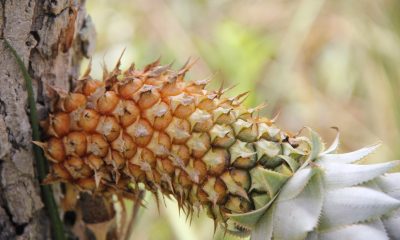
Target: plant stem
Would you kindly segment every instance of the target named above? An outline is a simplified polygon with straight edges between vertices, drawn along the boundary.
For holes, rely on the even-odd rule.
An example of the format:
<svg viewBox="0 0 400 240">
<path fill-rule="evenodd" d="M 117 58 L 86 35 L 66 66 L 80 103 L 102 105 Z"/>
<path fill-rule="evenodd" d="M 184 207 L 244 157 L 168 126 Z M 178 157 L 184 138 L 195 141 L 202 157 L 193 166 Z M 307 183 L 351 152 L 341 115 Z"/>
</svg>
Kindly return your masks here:
<svg viewBox="0 0 400 240">
<path fill-rule="evenodd" d="M 144 198 L 146 193 L 144 190 L 140 190 L 138 194 L 137 200 L 135 202 L 133 208 L 132 214 L 129 222 L 127 231 L 125 235 L 125 240 L 129 240 L 132 234 L 135 223 L 136 218 L 139 212 L 141 205 L 142 207 L 142 202 Z"/>
<path fill-rule="evenodd" d="M 32 83 L 32 80 L 22 60 L 14 48 L 10 44 L 5 38 L 4 40 L 5 44 L 11 51 L 16 60 L 19 67 L 23 75 L 25 81 L 28 97 L 28 102 L 30 111 L 29 116 L 31 124 L 32 132 L 32 137 L 33 141 L 40 141 L 39 121 L 37 115 L 36 102 L 34 98 Z M 59 216 L 57 205 L 54 198 L 52 190 L 50 185 L 40 185 L 42 195 L 42 199 L 44 202 L 44 204 L 50 218 L 52 229 L 54 239 L 59 240 L 65 240 L 63 225 Z M 37 146 L 32 144 L 33 148 L 34 155 L 36 162 L 38 178 L 40 183 L 42 182 L 46 175 L 48 171 L 47 161 L 46 160 L 41 149 Z"/>
</svg>

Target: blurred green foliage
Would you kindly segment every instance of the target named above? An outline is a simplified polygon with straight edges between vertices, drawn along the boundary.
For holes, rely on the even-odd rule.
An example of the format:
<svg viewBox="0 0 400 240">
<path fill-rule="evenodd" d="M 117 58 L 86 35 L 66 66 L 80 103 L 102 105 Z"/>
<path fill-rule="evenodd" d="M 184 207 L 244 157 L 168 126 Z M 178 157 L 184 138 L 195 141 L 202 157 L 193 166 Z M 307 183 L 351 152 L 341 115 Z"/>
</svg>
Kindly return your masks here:
<svg viewBox="0 0 400 240">
<path fill-rule="evenodd" d="M 278 125 L 285 129 L 295 132 L 307 125 L 318 131 L 328 143 L 336 133 L 329 128 L 336 125 L 341 131 L 342 140 L 341 151 L 348 151 L 383 140 L 384 145 L 369 161 L 384 161 L 400 157 L 400 2 L 396 0 L 325 1 L 321 0 L 272 1 L 254 0 L 116 0 L 88 0 L 87 7 L 97 29 L 97 51 L 94 57 L 94 75 L 100 77 L 103 59 L 108 66 L 113 66 L 122 50 L 127 49 L 123 59 L 123 68 L 134 62 L 140 67 L 161 56 L 164 64 L 174 61 L 174 67 L 179 68 L 189 57 L 200 58 L 188 77 L 197 79 L 215 75 L 210 88 L 215 88 L 224 80 L 227 86 L 239 84 L 231 93 L 235 94 L 250 91 L 246 104 L 253 107 L 266 101 L 270 106 L 262 113 L 271 117 L 279 112 Z M 183 213 L 179 213 L 175 203 L 170 201 L 161 207 L 159 216 L 154 199 L 147 200 L 147 207 L 134 229 L 131 239 L 210 239 L 214 237 L 212 221 L 202 213 L 193 219 L 191 227 Z M 224 239 L 224 234 L 217 231 L 215 239 Z"/>
</svg>

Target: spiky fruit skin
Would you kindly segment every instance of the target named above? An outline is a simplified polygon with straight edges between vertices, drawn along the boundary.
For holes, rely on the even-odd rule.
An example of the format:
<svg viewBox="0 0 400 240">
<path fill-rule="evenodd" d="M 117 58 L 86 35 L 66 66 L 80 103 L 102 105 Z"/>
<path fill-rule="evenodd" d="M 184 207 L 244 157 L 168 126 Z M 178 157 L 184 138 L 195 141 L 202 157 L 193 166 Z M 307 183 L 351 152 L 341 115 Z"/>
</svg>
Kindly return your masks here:
<svg viewBox="0 0 400 240">
<path fill-rule="evenodd" d="M 52 164 L 52 170 L 46 182 L 61 181 L 71 183 L 83 190 L 105 194 L 111 193 L 124 194 L 132 192 L 137 184 L 142 183 L 148 190 L 174 196 L 178 202 L 189 214 L 201 207 L 206 208 L 210 216 L 218 222 L 225 222 L 228 214 L 249 212 L 263 206 L 276 195 L 282 185 L 308 157 L 310 150 L 310 144 L 307 138 L 293 136 L 277 128 L 271 120 L 254 116 L 257 109 L 247 109 L 242 106 L 243 95 L 231 98 L 223 96 L 223 90 L 217 91 L 204 90 L 208 81 L 185 81 L 184 76 L 191 66 L 187 63 L 183 68 L 176 72 L 165 66 L 160 66 L 155 62 L 140 70 L 131 68 L 123 72 L 116 67 L 112 72 L 106 73 L 103 81 L 94 80 L 87 75 L 80 81 L 75 91 L 67 94 L 61 94 L 54 105 L 54 110 L 43 126 L 48 137 L 47 141 L 42 145 L 48 158 Z"/>
</svg>

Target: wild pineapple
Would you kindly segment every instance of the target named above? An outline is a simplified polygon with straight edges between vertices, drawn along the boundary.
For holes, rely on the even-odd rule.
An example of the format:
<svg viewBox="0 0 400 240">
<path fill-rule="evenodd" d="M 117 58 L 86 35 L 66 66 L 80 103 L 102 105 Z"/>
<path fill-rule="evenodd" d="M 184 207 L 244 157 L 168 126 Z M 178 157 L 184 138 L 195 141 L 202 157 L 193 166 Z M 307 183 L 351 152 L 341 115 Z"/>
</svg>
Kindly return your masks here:
<svg viewBox="0 0 400 240">
<path fill-rule="evenodd" d="M 210 91 L 205 89 L 208 80 L 187 81 L 183 78 L 191 66 L 189 62 L 176 72 L 156 61 L 141 70 L 136 70 L 133 64 L 126 72 L 119 69 L 119 61 L 113 71 L 104 73 L 103 81 L 92 79 L 87 71 L 74 91 L 70 93 L 59 91 L 50 116 L 42 125 L 48 137 L 44 143 L 37 143 L 43 148 L 52 168 L 46 182 L 62 181 L 71 183 L 83 190 L 101 194 L 115 194 L 126 195 L 133 194 L 140 183 L 155 194 L 161 193 L 175 198 L 188 215 L 201 208 L 205 208 L 216 223 L 222 223 L 229 233 L 241 236 L 252 233 L 254 239 L 315 239 L 331 239 L 329 233 L 337 234 L 337 227 L 351 225 L 383 224 L 382 215 L 389 219 L 389 214 L 400 207 L 399 195 L 390 197 L 394 179 L 400 180 L 399 174 L 391 174 L 391 178 L 379 176 L 395 166 L 396 162 L 372 165 L 350 164 L 371 152 L 375 148 L 368 148 L 349 154 L 331 154 L 337 148 L 337 142 L 325 152 L 319 138 L 313 131 L 310 138 L 291 134 L 278 129 L 272 120 L 257 116 L 259 108 L 247 109 L 241 105 L 246 93 L 230 98 L 224 96 L 225 90 Z M 360 213 L 358 217 L 347 216 L 346 205 L 351 212 L 355 200 L 347 195 L 358 191 L 357 197 L 378 200 L 363 208 L 374 213 Z M 377 191 L 379 187 L 388 189 L 388 195 Z M 329 208 L 328 204 L 344 211 L 338 213 Z M 388 234 L 393 234 L 387 226 Z"/>
</svg>

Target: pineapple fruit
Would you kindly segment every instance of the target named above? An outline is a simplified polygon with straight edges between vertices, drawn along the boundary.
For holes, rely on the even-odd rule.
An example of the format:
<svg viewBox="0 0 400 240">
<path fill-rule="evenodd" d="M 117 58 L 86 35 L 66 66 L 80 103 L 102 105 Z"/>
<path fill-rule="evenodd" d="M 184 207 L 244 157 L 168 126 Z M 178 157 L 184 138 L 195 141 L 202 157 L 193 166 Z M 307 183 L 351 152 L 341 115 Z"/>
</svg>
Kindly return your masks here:
<svg viewBox="0 0 400 240">
<path fill-rule="evenodd" d="M 208 80 L 188 81 L 183 78 L 193 63 L 188 62 L 178 71 L 171 70 L 169 66 L 160 66 L 158 61 L 150 64 L 142 70 L 137 70 L 133 65 L 125 71 L 119 70 L 120 60 L 111 72 L 105 71 L 103 81 L 92 79 L 88 69 L 73 92 L 67 93 L 59 90 L 48 119 L 41 124 L 48 139 L 40 144 L 52 166 L 45 183 L 60 181 L 72 184 L 81 190 L 104 195 L 114 194 L 127 197 L 134 195 L 140 185 L 157 195 L 161 194 L 174 197 L 187 215 L 192 216 L 195 210 L 206 209 L 210 217 L 230 234 L 241 236 L 252 235 L 252 239 L 343 239 L 351 235 L 353 239 L 365 239 L 365 235 L 377 239 L 400 238 L 400 233 L 396 226 L 400 224 L 400 201 L 399 174 L 382 175 L 398 163 L 396 162 L 368 165 L 352 164 L 373 151 L 376 146 L 345 154 L 334 154 L 338 144 L 338 139 L 326 150 L 317 134 L 310 130 L 311 137 L 299 136 L 285 132 L 276 127 L 273 120 L 258 117 L 257 111 L 261 108 L 247 109 L 241 105 L 246 93 L 233 98 L 225 97 L 223 88 L 216 91 L 205 90 Z"/>
</svg>

